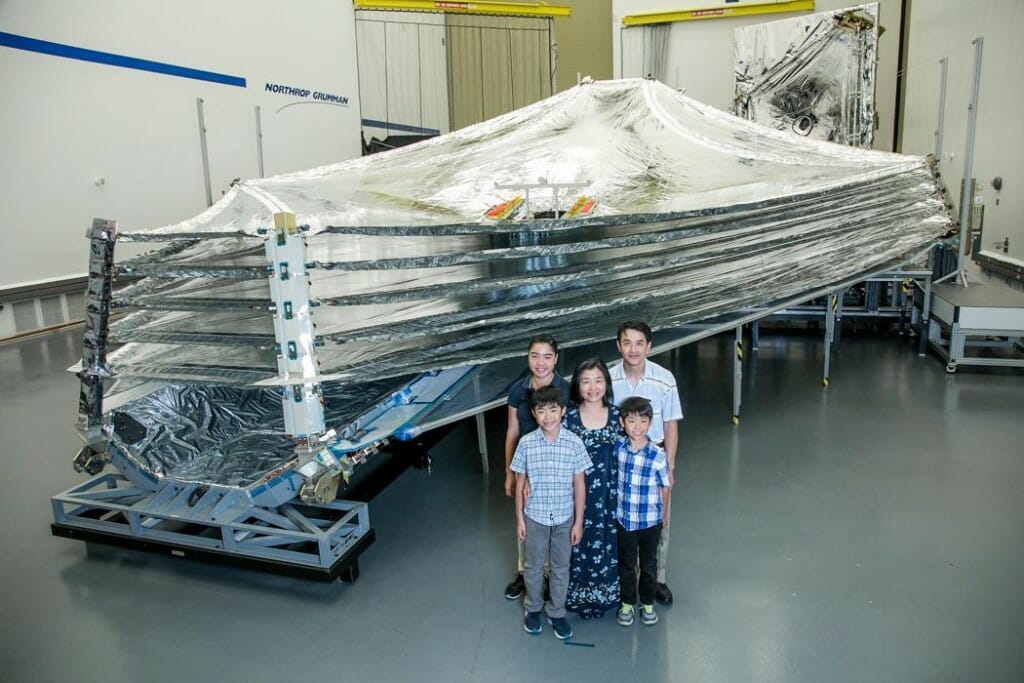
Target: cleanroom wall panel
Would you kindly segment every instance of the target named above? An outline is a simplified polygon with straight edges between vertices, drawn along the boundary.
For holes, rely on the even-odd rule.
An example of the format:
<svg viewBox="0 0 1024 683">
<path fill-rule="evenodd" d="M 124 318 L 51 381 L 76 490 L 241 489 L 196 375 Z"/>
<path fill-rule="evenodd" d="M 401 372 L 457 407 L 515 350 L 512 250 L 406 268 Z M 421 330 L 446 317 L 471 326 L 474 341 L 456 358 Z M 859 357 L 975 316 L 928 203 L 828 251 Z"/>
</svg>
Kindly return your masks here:
<svg viewBox="0 0 1024 683">
<path fill-rule="evenodd" d="M 572 7 L 571 17 L 557 17 L 552 22 L 553 40 L 557 45 L 556 92 L 575 86 L 579 77 L 589 76 L 596 80 L 612 79 L 612 52 L 610 23 L 612 8 L 612 0 L 559 0 L 559 4 Z"/>
<path fill-rule="evenodd" d="M 390 134 L 405 134 L 423 131 L 447 132 L 449 126 L 444 14 L 361 10 L 356 13 L 360 90 L 363 106 L 362 117 L 366 134 L 383 138 Z M 375 122 L 388 125 L 373 125 L 367 122 Z"/>
<path fill-rule="evenodd" d="M 390 22 L 386 26 L 386 71 L 388 114 L 387 121 L 405 126 L 422 127 L 422 120 L 420 100 L 419 51 L 419 37 L 418 26 L 411 23 L 398 23 Z M 397 130 L 392 132 L 400 134 L 409 131 Z"/>
<path fill-rule="evenodd" d="M 388 113 L 386 68 L 386 25 L 383 21 L 365 20 L 361 12 L 357 14 L 356 32 L 361 114 L 362 120 L 387 121 Z M 377 134 L 377 129 L 372 129 L 371 134 Z M 386 130 L 380 133 L 386 137 Z"/>
<path fill-rule="evenodd" d="M 450 88 L 453 128 L 458 128 L 539 100 L 551 95 L 550 58 L 550 24 L 548 20 L 532 18 L 450 15 L 448 19 Z"/>
<path fill-rule="evenodd" d="M 450 109 L 451 113 L 451 126 L 453 130 L 484 120 L 484 83 L 482 70 L 481 49 L 481 29 L 476 27 L 453 26 L 449 25 L 447 29 Z"/>
<path fill-rule="evenodd" d="M 662 80 L 671 87 L 685 89 L 686 94 L 725 111 L 731 111 L 733 96 L 733 36 L 736 28 L 799 16 L 805 13 L 784 13 L 686 21 L 671 24 Z M 876 86 L 876 112 L 878 116 L 878 127 L 875 132 L 873 149 L 892 150 L 895 117 L 896 85 L 902 0 L 879 0 L 880 25 L 886 30 L 880 35 L 878 47 L 879 59 Z M 644 50 L 652 50 L 651 41 L 658 41 L 656 32 L 640 27 L 623 28 L 621 17 L 654 12 L 678 11 L 689 4 L 678 0 L 613 0 L 612 18 L 613 40 L 613 67 L 617 78 L 645 75 L 636 60 L 644 58 Z M 815 12 L 839 9 L 862 3 L 853 0 L 815 0 Z"/>
<path fill-rule="evenodd" d="M 514 87 L 512 71 L 511 38 L 511 29 L 491 28 L 483 28 L 481 35 L 481 65 L 483 80 L 486 85 L 486 96 L 483 103 L 484 118 L 488 119 L 510 111 L 516 107 L 513 103 L 513 93 Z"/>
<path fill-rule="evenodd" d="M 420 78 L 420 98 L 423 121 L 423 127 L 445 133 L 450 130 L 448 103 L 447 60 L 445 41 L 445 30 L 443 23 L 438 24 L 419 24 Z M 442 15 L 436 15 L 438 19 L 444 20 Z"/>
<path fill-rule="evenodd" d="M 258 176 L 255 106 L 261 106 L 266 174 L 282 173 L 359 155 L 358 90 L 355 66 L 354 11 L 350 3 L 317 0 L 285 6 L 270 0 L 214 3 L 192 0 L 169 3 L 143 3 L 126 0 L 67 0 L 61 3 L 9 0 L 0 4 L 0 25 L 6 37 L 0 48 L 0 79 L 9 98 L 0 110 L 0 130 L 4 130 L 4 162 L 0 168 L 0 223 L 16 227 L 5 234 L 5 266 L 0 275 L 0 288 L 85 274 L 88 244 L 83 236 L 93 217 L 116 218 L 125 229 L 157 226 L 195 214 L 206 207 L 196 100 L 204 99 L 214 199 L 237 177 Z M 214 82 L 194 77 L 200 71 L 226 77 Z M 154 64 L 178 68 L 177 74 L 152 71 Z M 97 53 L 106 53 L 116 64 L 96 62 Z"/>
<path fill-rule="evenodd" d="M 1018 30 L 1024 23 L 1024 3 L 1014 0 L 980 0 L 971 4 L 949 0 L 912 3 L 907 48 L 907 85 L 902 128 L 902 152 L 917 154 L 934 152 L 939 110 L 940 59 L 948 58 L 948 69 L 941 170 L 952 198 L 959 208 L 959 190 L 963 172 L 967 125 L 967 108 L 970 100 L 974 65 L 973 39 L 981 35 L 984 39 L 973 170 L 984 206 L 983 249 L 1004 253 L 994 245 L 1009 240 L 1007 256 L 1024 261 L 1024 159 L 1024 129 L 1019 122 L 1024 105 L 1024 92 L 1018 85 L 1024 81 L 1024 54 Z M 997 192 L 991 184 L 996 175 L 1003 179 L 1003 189 Z"/>
<path fill-rule="evenodd" d="M 549 62 L 548 33 L 533 29 L 514 31 L 512 38 L 512 75 L 515 91 L 515 107 L 522 107 L 551 95 Z"/>
</svg>

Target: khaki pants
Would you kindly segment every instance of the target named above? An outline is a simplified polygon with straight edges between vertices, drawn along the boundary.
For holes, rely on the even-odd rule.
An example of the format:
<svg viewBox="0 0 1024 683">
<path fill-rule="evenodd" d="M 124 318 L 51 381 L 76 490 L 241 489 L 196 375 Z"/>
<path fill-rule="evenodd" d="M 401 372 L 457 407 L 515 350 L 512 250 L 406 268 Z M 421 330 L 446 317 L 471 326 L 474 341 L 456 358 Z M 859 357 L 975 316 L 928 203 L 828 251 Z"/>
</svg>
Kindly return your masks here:
<svg viewBox="0 0 1024 683">
<path fill-rule="evenodd" d="M 667 583 L 666 578 L 666 571 L 669 542 L 670 526 L 671 492 L 664 510 L 664 520 L 657 551 L 657 582 L 663 584 Z"/>
</svg>

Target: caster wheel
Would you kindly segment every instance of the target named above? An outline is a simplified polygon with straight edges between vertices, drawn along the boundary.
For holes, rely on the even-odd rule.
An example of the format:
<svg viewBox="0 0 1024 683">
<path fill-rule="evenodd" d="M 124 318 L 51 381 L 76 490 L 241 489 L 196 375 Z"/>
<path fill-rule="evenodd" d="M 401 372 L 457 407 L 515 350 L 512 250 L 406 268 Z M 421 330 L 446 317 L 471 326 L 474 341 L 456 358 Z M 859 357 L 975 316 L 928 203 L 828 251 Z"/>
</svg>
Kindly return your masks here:
<svg viewBox="0 0 1024 683">
<path fill-rule="evenodd" d="M 351 564 L 342 571 L 339 576 L 339 580 L 344 583 L 353 583 L 359 578 L 359 569 L 358 560 L 354 560 Z"/>
<path fill-rule="evenodd" d="M 952 374 L 956 373 L 957 369 L 957 365 L 952 363 L 948 364 L 947 364 L 945 369 L 948 374 Z"/>
</svg>

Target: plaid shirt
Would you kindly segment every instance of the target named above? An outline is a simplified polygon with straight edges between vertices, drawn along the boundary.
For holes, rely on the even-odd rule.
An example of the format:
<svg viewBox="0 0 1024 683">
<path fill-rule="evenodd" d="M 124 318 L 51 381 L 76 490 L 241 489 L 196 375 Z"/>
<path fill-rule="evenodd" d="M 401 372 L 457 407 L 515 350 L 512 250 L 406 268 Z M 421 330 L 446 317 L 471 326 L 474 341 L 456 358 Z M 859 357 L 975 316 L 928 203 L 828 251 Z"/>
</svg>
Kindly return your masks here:
<svg viewBox="0 0 1024 683">
<path fill-rule="evenodd" d="M 647 444 L 637 452 L 632 450 L 628 438 L 619 439 L 616 448 L 616 455 L 619 467 L 618 486 L 618 504 L 616 512 L 616 520 L 628 531 L 647 529 L 661 522 L 663 518 L 661 489 L 669 486 L 667 457 L 665 451 L 648 440 Z"/>
<path fill-rule="evenodd" d="M 573 476 L 594 466 L 581 439 L 564 427 L 560 427 L 555 442 L 549 442 L 539 428 L 522 437 L 516 449 L 510 468 L 514 472 L 526 475 L 529 481 L 530 495 L 523 512 L 539 525 L 554 526 L 563 523 L 573 517 Z"/>
</svg>

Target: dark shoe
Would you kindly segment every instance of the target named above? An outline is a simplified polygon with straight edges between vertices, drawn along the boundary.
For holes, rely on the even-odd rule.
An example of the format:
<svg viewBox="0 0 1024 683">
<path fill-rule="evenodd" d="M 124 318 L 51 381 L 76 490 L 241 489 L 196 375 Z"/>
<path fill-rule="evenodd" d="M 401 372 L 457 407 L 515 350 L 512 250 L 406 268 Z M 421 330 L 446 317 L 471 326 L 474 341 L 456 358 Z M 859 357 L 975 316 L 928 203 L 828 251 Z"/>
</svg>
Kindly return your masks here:
<svg viewBox="0 0 1024 683">
<path fill-rule="evenodd" d="M 524 630 L 531 634 L 538 634 L 542 631 L 541 618 L 541 611 L 535 612 L 524 612 Z"/>
<path fill-rule="evenodd" d="M 665 605 L 671 605 L 673 602 L 673 595 L 671 591 L 665 583 L 658 583 L 656 587 L 655 598 L 658 603 Z"/>
<path fill-rule="evenodd" d="M 556 637 L 561 640 L 567 640 L 572 638 L 573 632 L 571 627 L 565 618 L 554 618 L 548 617 L 547 619 L 553 630 Z"/>
<path fill-rule="evenodd" d="M 525 585 L 522 573 L 518 573 L 512 582 L 508 584 L 505 590 L 505 598 L 511 600 L 515 600 L 521 597 L 525 591 Z"/>
</svg>

